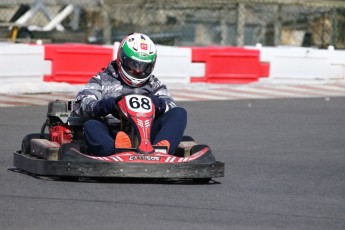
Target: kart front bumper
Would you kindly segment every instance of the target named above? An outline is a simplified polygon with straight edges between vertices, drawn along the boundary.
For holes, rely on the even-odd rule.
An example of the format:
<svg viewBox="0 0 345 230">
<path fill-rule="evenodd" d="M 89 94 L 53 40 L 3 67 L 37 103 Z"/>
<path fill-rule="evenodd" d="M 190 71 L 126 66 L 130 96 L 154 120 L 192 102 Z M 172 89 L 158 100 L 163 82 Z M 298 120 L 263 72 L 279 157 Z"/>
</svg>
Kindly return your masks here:
<svg viewBox="0 0 345 230">
<path fill-rule="evenodd" d="M 88 161 L 90 162 L 50 160 L 41 159 L 31 155 L 24 154 L 20 151 L 16 151 L 14 154 L 14 166 L 19 169 L 35 175 L 42 176 L 80 177 L 94 177 L 103 178 L 108 177 L 131 178 L 146 178 L 195 179 L 207 179 L 224 177 L 224 163 L 217 161 L 209 163 L 196 163 L 192 164 L 188 163 L 167 163 L 169 164 L 152 163 L 104 162 L 95 161 L 95 162 Z"/>
</svg>

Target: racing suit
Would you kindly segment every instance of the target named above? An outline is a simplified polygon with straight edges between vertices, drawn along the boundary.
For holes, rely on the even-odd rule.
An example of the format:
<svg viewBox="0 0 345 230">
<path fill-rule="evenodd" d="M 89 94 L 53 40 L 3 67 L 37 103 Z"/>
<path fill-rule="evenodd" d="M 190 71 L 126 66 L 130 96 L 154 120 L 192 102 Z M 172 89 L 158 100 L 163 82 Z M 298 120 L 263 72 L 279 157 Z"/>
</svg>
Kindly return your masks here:
<svg viewBox="0 0 345 230">
<path fill-rule="evenodd" d="M 100 156 L 107 156 L 115 153 L 114 140 L 116 134 L 119 130 L 113 127 L 101 117 L 97 117 L 94 113 L 94 107 L 97 102 L 103 98 L 111 97 L 120 99 L 123 96 L 132 93 L 142 93 L 156 96 L 164 100 L 165 104 L 164 109 L 159 115 L 157 113 L 151 129 L 151 143 L 155 144 L 162 140 L 168 140 L 170 144 L 169 154 L 173 154 L 181 140 L 187 124 L 187 115 L 186 110 L 176 105 L 173 99 L 170 95 L 166 86 L 152 74 L 148 81 L 138 88 L 134 88 L 129 86 L 123 82 L 118 72 L 116 61 L 111 61 L 103 71 L 92 77 L 82 90 L 77 95 L 75 101 L 73 110 L 76 115 L 83 119 L 84 135 L 87 146 L 87 150 L 89 154 Z M 109 114 L 107 117 L 118 116 L 115 114 Z"/>
</svg>

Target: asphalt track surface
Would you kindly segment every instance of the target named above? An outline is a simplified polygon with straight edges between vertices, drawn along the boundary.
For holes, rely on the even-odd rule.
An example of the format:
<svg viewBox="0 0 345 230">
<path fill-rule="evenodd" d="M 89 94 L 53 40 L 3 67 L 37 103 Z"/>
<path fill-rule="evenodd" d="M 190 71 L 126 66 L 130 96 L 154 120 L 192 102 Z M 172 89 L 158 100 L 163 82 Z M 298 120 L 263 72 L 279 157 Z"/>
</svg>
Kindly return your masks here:
<svg viewBox="0 0 345 230">
<path fill-rule="evenodd" d="M 192 136 L 200 143 L 208 143 L 219 161 L 226 162 L 226 176 L 206 185 L 177 182 L 126 180 L 118 180 L 114 179 L 98 181 L 85 180 L 77 182 L 34 177 L 14 170 L 12 153 L 20 148 L 21 139 L 25 134 L 39 131 L 47 111 L 46 107 L 39 106 L 0 108 L 1 147 L 0 170 L 0 229 L 33 229 L 37 230 L 72 229 L 137 229 L 189 229 L 314 229 L 345 229 L 345 98 L 315 98 L 311 99 L 282 99 L 196 102 L 180 102 L 179 104 L 187 109 L 189 116 L 189 121 L 186 133 Z"/>
</svg>

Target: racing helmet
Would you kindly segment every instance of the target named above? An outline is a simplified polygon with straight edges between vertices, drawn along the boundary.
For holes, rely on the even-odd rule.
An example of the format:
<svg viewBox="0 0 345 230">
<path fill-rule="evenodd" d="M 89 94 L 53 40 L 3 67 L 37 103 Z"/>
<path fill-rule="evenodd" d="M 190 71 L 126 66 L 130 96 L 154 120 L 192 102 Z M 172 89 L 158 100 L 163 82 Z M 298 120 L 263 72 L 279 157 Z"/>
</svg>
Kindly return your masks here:
<svg viewBox="0 0 345 230">
<path fill-rule="evenodd" d="M 156 48 L 154 44 L 150 38 L 146 35 L 141 33 L 132 33 L 123 39 L 118 50 L 117 62 L 119 73 L 123 81 L 128 85 L 134 87 L 139 87 L 148 80 L 154 68 L 156 60 L 157 55 Z"/>
</svg>

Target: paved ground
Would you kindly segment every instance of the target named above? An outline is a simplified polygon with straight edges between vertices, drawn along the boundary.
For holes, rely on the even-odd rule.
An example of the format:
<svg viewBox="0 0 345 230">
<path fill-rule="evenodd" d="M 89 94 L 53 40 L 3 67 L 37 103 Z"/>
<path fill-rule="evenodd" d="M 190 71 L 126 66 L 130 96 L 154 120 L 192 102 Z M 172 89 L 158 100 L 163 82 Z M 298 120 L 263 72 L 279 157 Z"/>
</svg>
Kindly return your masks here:
<svg viewBox="0 0 345 230">
<path fill-rule="evenodd" d="M 84 229 L 189 229 L 304 229 L 345 229 L 345 107 L 344 98 L 322 98 L 307 99 L 287 99 L 179 102 L 188 110 L 189 121 L 186 133 L 193 136 L 198 142 L 209 144 L 218 160 L 226 163 L 226 176 L 208 185 L 193 185 L 186 183 L 162 183 L 151 181 L 116 180 L 71 182 L 65 181 L 56 181 L 45 178 L 38 178 L 13 171 L 12 152 L 20 148 L 20 141 L 25 134 L 39 131 L 47 110 L 46 106 L 34 106 L 1 108 L 0 119 L 1 154 L 0 163 L 0 229 Z"/>
<path fill-rule="evenodd" d="M 268 84 L 233 85 L 202 84 L 174 85 L 169 88 L 176 101 L 194 101 L 217 100 L 235 100 L 258 99 L 287 98 L 300 98 L 329 97 L 341 97 L 345 96 L 345 82 L 342 81 L 334 83 L 309 85 L 303 84 L 296 85 Z M 9 94 L 0 94 L 0 107 L 20 106 L 37 105 L 46 105 L 48 101 L 57 99 L 64 100 L 74 99 L 77 91 L 68 91 L 68 92 L 37 94 L 21 94 L 17 95 Z"/>
</svg>

